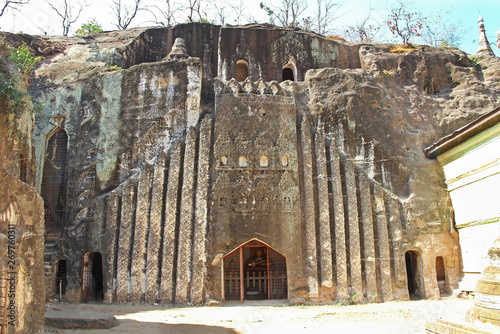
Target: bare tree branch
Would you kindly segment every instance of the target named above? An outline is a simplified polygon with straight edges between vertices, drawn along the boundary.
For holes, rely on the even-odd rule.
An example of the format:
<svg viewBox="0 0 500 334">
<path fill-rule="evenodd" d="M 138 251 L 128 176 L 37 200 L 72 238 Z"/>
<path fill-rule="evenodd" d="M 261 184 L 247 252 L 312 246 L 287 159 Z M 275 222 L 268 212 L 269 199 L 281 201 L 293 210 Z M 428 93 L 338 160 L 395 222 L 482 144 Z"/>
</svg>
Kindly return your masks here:
<svg viewBox="0 0 500 334">
<path fill-rule="evenodd" d="M 4 1 L 0 2 L 0 9 L 1 7 L 0 14 L 0 18 L 7 10 L 8 8 L 13 9 L 19 11 L 21 6 L 28 4 L 31 1 L 29 0 L 2 0 Z"/>
<path fill-rule="evenodd" d="M 276 18 L 281 26 L 299 27 L 300 22 L 300 17 L 304 12 L 307 8 L 307 0 L 281 0 L 280 6 L 274 6 L 272 7 L 267 5 L 263 2 L 260 3 L 260 8 L 266 11 L 270 19 L 270 23 L 274 24 Z"/>
<path fill-rule="evenodd" d="M 156 5 L 148 6 L 144 9 L 150 12 L 154 17 L 154 24 L 160 24 L 164 26 L 171 26 L 176 23 L 175 16 L 176 13 L 181 10 L 180 6 L 176 4 L 175 0 L 163 0 L 161 5 Z M 156 13 L 161 14 L 160 20 L 157 16 Z M 155 9 L 151 10 L 150 8 Z"/>
<path fill-rule="evenodd" d="M 114 12 L 115 18 L 117 23 L 116 26 L 119 29 L 123 30 L 127 29 L 131 22 L 136 16 L 138 11 L 145 9 L 141 5 L 143 2 L 143 0 L 134 0 L 133 6 L 128 6 L 127 4 L 123 4 L 127 1 L 117 0 L 113 0 L 113 4 L 111 7 Z"/>
<path fill-rule="evenodd" d="M 331 25 L 333 21 L 341 16 L 343 14 L 337 14 L 339 8 L 343 5 L 341 1 L 334 2 L 333 0 L 317 0 L 317 18 L 316 16 L 317 33 L 324 35 L 326 35 L 331 32 Z"/>
<path fill-rule="evenodd" d="M 69 32 L 71 25 L 77 21 L 85 7 L 90 6 L 87 4 L 87 0 L 77 1 L 77 6 L 71 5 L 72 0 L 63 0 L 62 8 L 59 8 L 52 4 L 53 0 L 44 0 L 56 13 L 62 20 L 63 36 L 67 36 Z"/>
</svg>

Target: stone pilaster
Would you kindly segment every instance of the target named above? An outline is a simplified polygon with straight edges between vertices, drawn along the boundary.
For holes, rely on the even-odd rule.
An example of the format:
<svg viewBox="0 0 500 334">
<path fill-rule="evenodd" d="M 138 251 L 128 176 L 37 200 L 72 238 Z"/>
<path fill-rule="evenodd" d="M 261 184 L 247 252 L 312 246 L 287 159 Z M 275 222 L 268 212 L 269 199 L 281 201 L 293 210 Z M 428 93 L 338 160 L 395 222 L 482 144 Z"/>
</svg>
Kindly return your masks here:
<svg viewBox="0 0 500 334">
<path fill-rule="evenodd" d="M 163 209 L 163 196 L 165 181 L 165 171 L 166 157 L 164 153 L 161 153 L 157 159 L 154 166 L 152 184 L 151 206 L 147 255 L 146 280 L 146 290 L 145 301 L 148 303 L 153 303 L 157 301 L 159 287 L 158 282 L 160 248 L 161 240 L 162 215 Z"/>
<path fill-rule="evenodd" d="M 395 291 L 398 300 L 409 300 L 409 292 L 407 286 L 408 286 L 406 270 L 405 254 L 401 251 L 403 244 L 403 231 L 399 205 L 398 201 L 392 197 L 388 199 L 390 219 L 389 225 L 390 227 L 390 233 L 392 237 L 392 244 L 394 257 Z"/>
<path fill-rule="evenodd" d="M 314 198 L 313 169 L 313 152 L 310 125 L 309 121 L 305 117 L 301 125 L 301 136 L 304 186 L 304 215 L 306 235 L 307 273 L 307 277 L 309 288 L 309 294 L 312 298 L 318 296 L 317 258 L 316 241 L 316 218 Z"/>
<path fill-rule="evenodd" d="M 177 266 L 176 287 L 175 301 L 179 304 L 185 304 L 188 302 L 191 278 L 191 256 L 193 215 L 193 204 L 195 185 L 196 141 L 196 131 L 194 127 L 190 127 L 187 131 L 185 142 L 183 177 L 181 199 L 178 246 Z"/>
<path fill-rule="evenodd" d="M 114 281 L 116 264 L 115 261 L 115 253 L 118 218 L 118 213 L 120 202 L 120 197 L 117 191 L 113 191 L 107 198 L 106 228 L 106 230 L 103 239 L 103 248 L 106 250 L 104 256 L 104 263 L 103 267 L 104 271 L 103 275 L 104 281 L 104 292 L 103 301 L 106 303 L 113 303 L 114 295 Z"/>
<path fill-rule="evenodd" d="M 129 289 L 129 268 L 130 260 L 131 240 L 133 231 L 135 210 L 135 186 L 131 181 L 129 184 L 124 187 L 122 194 L 122 200 L 120 224 L 118 253 L 117 260 L 117 275 L 116 298 L 117 303 L 124 303 L 128 301 Z"/>
<path fill-rule="evenodd" d="M 319 231 L 321 284 L 322 288 L 332 289 L 333 285 L 332 262 L 332 248 L 330 224 L 329 202 L 328 191 L 328 179 L 326 155 L 324 134 L 322 126 L 320 126 L 316 134 L 315 139 L 316 163 L 317 169 L 316 174 L 317 178 L 319 219 Z"/>
<path fill-rule="evenodd" d="M 374 208 L 376 215 L 376 225 L 377 239 L 380 267 L 380 274 L 381 288 L 383 301 L 390 301 L 394 300 L 393 291 L 391 269 L 391 263 L 390 246 L 386 214 L 385 203 L 383 192 L 379 184 L 374 184 Z"/>
<path fill-rule="evenodd" d="M 364 270 L 366 282 L 365 288 L 366 292 L 367 302 L 373 302 L 378 301 L 377 289 L 376 261 L 373 218 L 373 213 L 370 190 L 370 184 L 368 178 L 363 174 L 358 178 L 360 179 L 359 188 L 362 223 L 363 245 L 363 252 Z"/>
<path fill-rule="evenodd" d="M 342 181 L 340 163 L 340 158 L 337 147 L 336 141 L 333 138 L 330 147 L 330 155 L 331 177 L 333 201 L 333 208 L 335 232 L 335 254 L 336 280 L 337 299 L 346 299 L 348 296 L 348 283 L 347 262 L 347 258 L 345 232 L 345 224 L 344 203 L 342 189 Z"/>
<path fill-rule="evenodd" d="M 357 187 L 356 183 L 354 163 L 348 158 L 345 161 L 345 178 L 347 195 L 348 221 L 349 252 L 350 266 L 350 280 L 351 292 L 354 296 L 352 300 L 355 302 L 363 302 L 363 290 L 361 264 L 361 251 L 358 215 Z"/>
<path fill-rule="evenodd" d="M 131 267 L 131 301 L 136 303 L 141 302 L 142 294 L 146 292 L 143 290 L 143 281 L 145 276 L 146 264 L 146 252 L 147 234 L 149 222 L 149 216 L 151 188 L 151 174 L 152 174 L 150 166 L 146 165 L 140 173 L 137 194 L 137 206 L 136 210 L 134 234 L 132 250 Z"/>
<path fill-rule="evenodd" d="M 199 145 L 197 183 L 196 191 L 195 212 L 194 234 L 193 243 L 193 276 L 191 290 L 191 303 L 194 305 L 202 304 L 204 300 L 204 284 L 206 273 L 206 255 L 205 248 L 208 214 L 208 193 L 210 165 L 210 155 L 212 131 L 212 121 L 207 115 L 201 123 L 200 132 Z"/>
<path fill-rule="evenodd" d="M 172 146 L 170 157 L 169 169 L 165 202 L 165 220 L 163 232 L 163 243 L 161 259 L 162 263 L 161 267 L 160 300 L 162 304 L 169 304 L 173 302 L 173 284 L 174 262 L 174 257 L 176 245 L 176 226 L 177 220 L 178 198 L 180 190 L 179 186 L 181 165 L 181 156 L 182 146 L 181 142 L 177 141 Z"/>
</svg>

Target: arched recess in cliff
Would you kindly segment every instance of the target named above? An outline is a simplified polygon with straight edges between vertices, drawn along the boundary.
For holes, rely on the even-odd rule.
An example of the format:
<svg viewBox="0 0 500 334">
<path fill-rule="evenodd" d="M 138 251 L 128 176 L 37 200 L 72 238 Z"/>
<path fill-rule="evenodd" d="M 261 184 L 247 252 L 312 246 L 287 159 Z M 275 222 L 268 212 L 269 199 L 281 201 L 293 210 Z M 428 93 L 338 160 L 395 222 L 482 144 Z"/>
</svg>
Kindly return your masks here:
<svg viewBox="0 0 500 334">
<path fill-rule="evenodd" d="M 239 82 L 246 81 L 244 80 L 248 77 L 249 71 L 249 67 L 248 62 L 244 59 L 239 59 L 236 63 L 236 80 Z"/>
<path fill-rule="evenodd" d="M 103 276 L 102 257 L 101 253 L 97 252 L 87 252 L 84 256 L 82 275 L 82 301 L 103 301 Z"/>
<path fill-rule="evenodd" d="M 286 261 L 285 257 L 268 245 L 256 239 L 252 239 L 229 253 L 223 258 L 224 276 L 224 296 L 225 300 L 255 300 L 278 299 L 286 299 L 288 295 L 288 291 Z"/>
<path fill-rule="evenodd" d="M 46 233 L 47 240 L 52 237 L 56 238 L 60 236 L 61 231 L 64 226 L 64 218 L 66 180 L 67 150 L 68 137 L 65 131 L 58 126 L 48 137 L 47 143 L 44 156 L 44 161 L 43 174 L 41 188 L 41 195 L 44 200 L 45 223 Z"/>
<path fill-rule="evenodd" d="M 411 299 L 420 299 L 425 296 L 424 292 L 423 273 L 422 257 L 418 251 L 410 250 L 405 253 L 406 270 L 407 276 L 408 291 Z"/>
<path fill-rule="evenodd" d="M 295 64 L 291 63 L 289 63 L 285 65 L 282 70 L 282 81 L 290 80 L 291 81 L 296 81 L 297 77 L 297 70 Z"/>
</svg>

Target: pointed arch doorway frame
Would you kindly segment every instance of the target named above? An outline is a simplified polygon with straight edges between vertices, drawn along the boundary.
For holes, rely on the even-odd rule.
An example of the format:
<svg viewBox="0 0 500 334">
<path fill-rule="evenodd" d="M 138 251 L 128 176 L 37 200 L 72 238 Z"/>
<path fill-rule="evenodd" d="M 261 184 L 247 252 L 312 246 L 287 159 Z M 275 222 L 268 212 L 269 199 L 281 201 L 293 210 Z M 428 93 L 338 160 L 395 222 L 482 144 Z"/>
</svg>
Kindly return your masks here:
<svg viewBox="0 0 500 334">
<path fill-rule="evenodd" d="M 223 261 L 223 273 L 224 277 L 223 281 L 224 297 L 225 300 L 240 300 L 241 303 L 246 299 L 260 300 L 281 299 L 286 299 L 288 294 L 287 274 L 285 257 L 269 245 L 255 237 L 239 246 L 224 256 Z"/>
</svg>

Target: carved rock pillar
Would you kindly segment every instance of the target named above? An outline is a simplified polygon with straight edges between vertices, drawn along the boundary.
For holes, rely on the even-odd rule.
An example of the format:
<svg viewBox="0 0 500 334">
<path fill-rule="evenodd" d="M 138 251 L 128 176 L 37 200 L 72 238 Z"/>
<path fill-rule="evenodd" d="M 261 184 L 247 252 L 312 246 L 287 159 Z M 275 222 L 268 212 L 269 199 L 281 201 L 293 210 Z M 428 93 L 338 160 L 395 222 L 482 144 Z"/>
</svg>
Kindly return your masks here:
<svg viewBox="0 0 500 334">
<path fill-rule="evenodd" d="M 399 204 L 393 197 L 388 199 L 390 218 L 390 231 L 393 241 L 392 245 L 394 254 L 395 284 L 395 292 L 399 300 L 409 300 L 409 295 L 407 277 L 406 271 L 405 254 L 401 252 L 403 241 L 403 234 L 401 217 L 400 213 Z"/>
<path fill-rule="evenodd" d="M 325 140 L 322 126 L 321 125 L 315 137 L 315 143 L 317 172 L 318 194 L 319 216 L 319 228 L 321 284 L 322 288 L 330 289 L 333 287 L 332 260 L 331 234 L 330 225 L 329 201 L 328 192 L 328 177 L 326 161 Z"/>
<path fill-rule="evenodd" d="M 191 279 L 191 257 L 193 213 L 193 195 L 195 187 L 195 183 L 196 143 L 196 132 L 194 127 L 190 127 L 187 132 L 184 156 L 183 181 L 181 199 L 178 246 L 177 266 L 176 289 L 175 301 L 179 304 L 187 304 L 189 296 L 189 290 Z"/>
<path fill-rule="evenodd" d="M 208 189 L 209 185 L 210 159 L 212 125 L 212 121 L 208 116 L 203 119 L 200 129 L 198 164 L 197 183 L 196 193 L 194 233 L 193 244 L 193 275 L 191 293 L 191 303 L 195 305 L 202 304 L 204 296 L 204 284 L 206 273 L 206 253 L 205 249 L 206 235 L 208 216 Z"/>
<path fill-rule="evenodd" d="M 146 241 L 149 222 L 149 218 L 151 187 L 151 176 L 152 172 L 150 166 L 145 166 L 140 173 L 137 194 L 137 204 L 135 220 L 134 236 L 132 249 L 131 268 L 131 302 L 140 302 L 143 294 L 143 275 L 145 274 L 146 266 L 146 262 L 145 258 L 146 252 Z"/>
<path fill-rule="evenodd" d="M 135 186 L 131 181 L 124 189 L 122 195 L 121 220 L 119 235 L 119 241 L 117 263 L 117 275 L 116 298 L 117 303 L 124 303 L 128 301 L 128 290 L 129 274 L 128 269 L 130 258 L 131 238 L 133 229 L 135 209 Z"/>
<path fill-rule="evenodd" d="M 345 159 L 345 175 L 347 196 L 348 218 L 349 255 L 350 263 L 351 294 L 354 294 L 353 301 L 358 303 L 363 301 L 363 289 L 361 263 L 361 251 L 358 215 L 358 210 L 355 173 L 354 163 L 349 159 Z"/>
<path fill-rule="evenodd" d="M 304 182 L 304 190 L 305 194 L 304 199 L 304 214 L 306 235 L 307 273 L 307 278 L 309 287 L 310 297 L 318 297 L 317 257 L 316 244 L 316 219 L 314 198 L 313 169 L 313 152 L 311 136 L 310 123 L 305 117 L 301 125 L 302 151 Z"/>
<path fill-rule="evenodd" d="M 163 304 L 169 304 L 173 302 L 173 282 L 174 260 L 176 237 L 176 230 L 178 199 L 178 195 L 180 191 L 179 184 L 182 158 L 181 160 L 182 146 L 181 142 L 177 141 L 172 146 L 170 157 L 169 169 L 166 194 L 165 199 L 165 220 L 163 232 L 163 238 L 161 274 L 160 293 L 160 302 Z"/>
<path fill-rule="evenodd" d="M 159 254 L 161 239 L 162 216 L 163 204 L 163 191 L 165 183 L 165 171 L 166 157 L 164 153 L 161 153 L 157 159 L 154 166 L 153 177 L 151 203 L 150 220 L 147 255 L 146 282 L 146 290 L 145 301 L 148 303 L 153 303 L 157 301 L 158 291 L 158 276 Z"/>
<path fill-rule="evenodd" d="M 335 254 L 336 276 L 337 299 L 346 299 L 348 296 L 348 284 L 347 261 L 347 257 L 345 233 L 345 223 L 344 204 L 343 199 L 340 162 L 340 158 L 337 147 L 336 141 L 333 138 L 330 147 L 332 194 L 333 196 L 333 208 L 335 232 Z"/>
<path fill-rule="evenodd" d="M 376 257 L 375 252 L 375 245 L 373 223 L 373 215 L 370 190 L 370 184 L 368 179 L 363 173 L 360 177 L 359 191 L 360 195 L 360 202 L 362 222 L 363 246 L 363 255 L 364 267 L 366 282 L 366 296 L 369 302 L 374 302 L 378 300 L 377 293 Z"/>
<path fill-rule="evenodd" d="M 106 228 L 105 235 L 103 239 L 103 248 L 106 250 L 104 255 L 104 292 L 103 301 L 106 303 L 113 303 L 114 291 L 114 269 L 116 265 L 115 260 L 115 252 L 117 229 L 118 213 L 120 202 L 120 197 L 117 191 L 113 191 L 107 198 Z"/>
<path fill-rule="evenodd" d="M 390 247 L 386 214 L 384 195 L 381 186 L 375 183 L 374 190 L 375 203 L 376 223 L 377 241 L 380 265 L 380 272 L 381 288 L 383 301 L 392 301 L 394 298 L 393 293 L 391 269 L 391 262 Z"/>
</svg>

